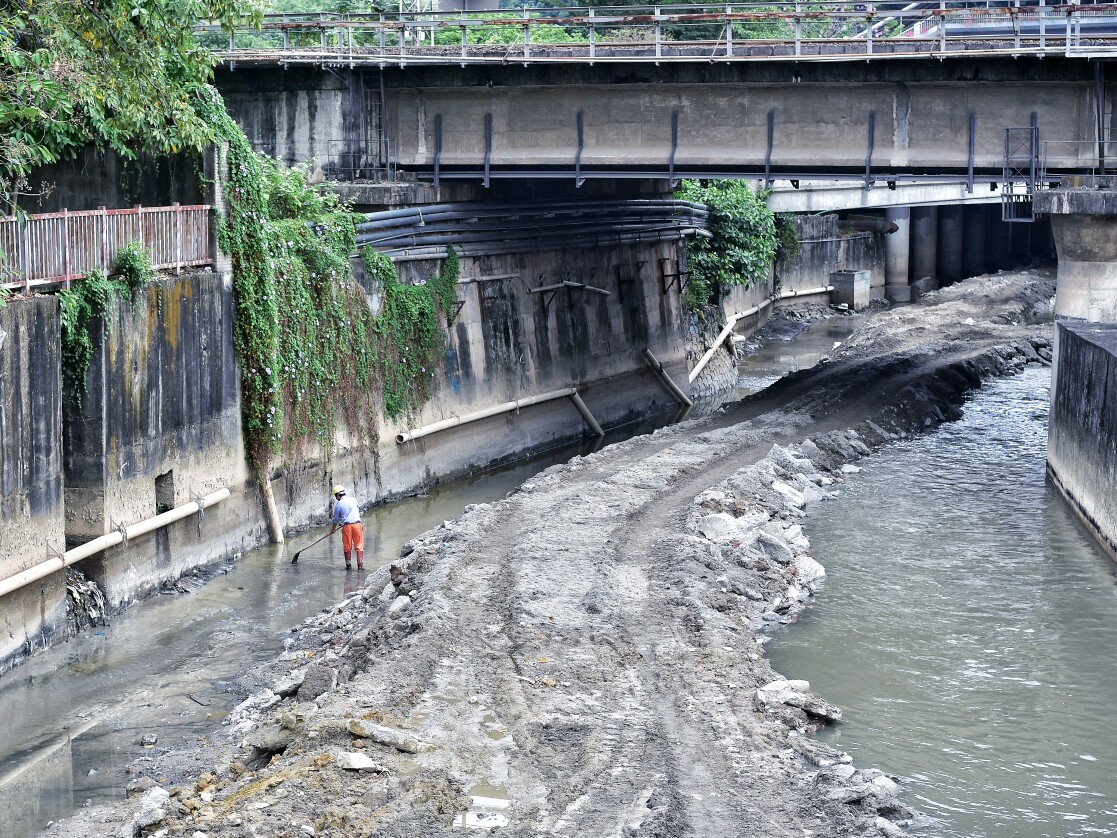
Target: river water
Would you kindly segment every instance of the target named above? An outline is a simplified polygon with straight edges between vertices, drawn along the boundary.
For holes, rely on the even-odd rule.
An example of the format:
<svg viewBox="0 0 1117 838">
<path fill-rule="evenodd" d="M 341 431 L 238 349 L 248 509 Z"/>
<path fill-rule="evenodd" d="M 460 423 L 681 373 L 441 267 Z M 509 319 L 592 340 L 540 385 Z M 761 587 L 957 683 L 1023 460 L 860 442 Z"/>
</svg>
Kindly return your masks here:
<svg viewBox="0 0 1117 838">
<path fill-rule="evenodd" d="M 1081 528 L 1057 492 L 1044 481 L 1049 370 L 1031 368 L 1022 375 L 989 384 L 966 405 L 963 420 L 873 454 L 842 489 L 838 499 L 820 504 L 805 523 L 816 557 L 829 572 L 817 602 L 797 626 L 780 632 L 767 646 L 775 667 L 787 676 L 808 679 L 816 692 L 843 708 L 844 721 L 819 737 L 852 755 L 857 764 L 896 774 L 905 782 L 905 800 L 927 815 L 925 834 L 945 838 L 1117 835 L 1117 728 L 1111 723 L 1117 678 L 1117 576 L 1114 564 Z"/>
</svg>

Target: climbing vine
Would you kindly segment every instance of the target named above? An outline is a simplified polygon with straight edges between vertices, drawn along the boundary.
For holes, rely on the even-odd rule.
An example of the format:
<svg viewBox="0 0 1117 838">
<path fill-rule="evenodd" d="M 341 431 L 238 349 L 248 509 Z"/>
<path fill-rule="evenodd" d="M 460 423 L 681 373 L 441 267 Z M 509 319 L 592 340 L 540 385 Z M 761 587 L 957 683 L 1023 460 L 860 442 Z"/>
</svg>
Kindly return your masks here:
<svg viewBox="0 0 1117 838">
<path fill-rule="evenodd" d="M 114 262 L 113 272 L 117 275 L 132 301 L 140 290 L 155 281 L 157 275 L 151 263 L 146 250 L 141 242 L 132 242 L 121 247 L 117 252 Z"/>
<path fill-rule="evenodd" d="M 88 371 L 94 348 L 92 328 L 96 319 L 103 318 L 114 298 L 127 290 L 124 284 L 107 276 L 101 270 L 96 270 L 87 277 L 59 294 L 61 330 L 61 344 L 62 366 L 64 379 L 80 408 L 86 390 Z"/>
<path fill-rule="evenodd" d="M 438 313 L 450 311 L 457 300 L 456 286 L 460 272 L 458 256 L 451 247 L 437 276 L 414 285 L 400 283 L 394 266 L 388 257 L 367 248 L 361 253 L 371 276 L 380 287 L 383 295 L 382 308 L 375 322 L 375 334 L 379 352 L 384 414 L 394 420 L 418 410 L 432 395 L 437 381 L 435 373 L 445 350 L 445 334 L 440 325 Z"/>
<path fill-rule="evenodd" d="M 414 286 L 399 282 L 390 259 L 366 248 L 365 261 L 382 294 L 382 310 L 375 315 L 365 293 L 353 275 L 349 257 L 355 249 L 354 215 L 334 194 L 310 186 L 307 167 L 284 168 L 274 160 L 255 153 L 243 133 L 227 113 L 219 95 L 210 86 L 199 90 L 197 109 L 227 146 L 226 213 L 217 226 L 221 248 L 232 257 L 235 313 L 234 339 L 241 366 L 243 427 L 250 465 L 261 476 L 281 449 L 311 438 L 328 450 L 340 423 L 344 423 L 352 436 L 369 444 L 375 442 L 377 404 L 394 420 L 416 411 L 433 393 L 446 340 L 437 317 L 439 310 L 448 311 L 457 298 L 458 260 L 451 248 L 438 276 Z"/>
<path fill-rule="evenodd" d="M 707 181 L 685 180 L 676 194 L 677 198 L 706 204 L 709 209 L 709 225 L 712 238 L 695 238 L 687 241 L 687 252 L 690 275 L 684 301 L 692 311 L 699 311 L 711 301 L 716 289 L 736 285 L 752 286 L 765 280 L 774 261 L 777 244 L 777 230 L 773 214 L 767 207 L 762 196 L 755 193 L 742 181 L 728 179 Z"/>
</svg>

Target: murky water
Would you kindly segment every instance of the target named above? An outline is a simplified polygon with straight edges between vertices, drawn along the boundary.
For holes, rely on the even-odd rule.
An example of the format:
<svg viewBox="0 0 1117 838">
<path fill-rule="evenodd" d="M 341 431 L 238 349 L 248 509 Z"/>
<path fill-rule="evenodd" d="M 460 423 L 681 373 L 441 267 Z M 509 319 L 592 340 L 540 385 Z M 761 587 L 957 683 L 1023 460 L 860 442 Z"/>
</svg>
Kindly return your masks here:
<svg viewBox="0 0 1117 838">
<path fill-rule="evenodd" d="M 862 462 L 865 472 L 852 478 L 836 500 L 820 504 L 806 524 L 816 555 L 829 573 L 816 605 L 800 624 L 780 633 L 767 647 L 777 669 L 789 677 L 807 678 L 815 691 L 844 708 L 844 721 L 820 735 L 864 766 L 876 766 L 903 778 L 906 801 L 931 817 L 922 834 L 945 838 L 1117 835 L 1117 730 L 1111 721 L 1117 678 L 1117 568 L 1082 530 L 1056 491 L 1044 483 L 1049 372 L 1038 368 L 986 387 L 966 406 L 964 418 L 925 437 L 894 445 Z"/>
<path fill-rule="evenodd" d="M 742 358 L 738 364 L 739 380 L 735 398 L 739 399 L 757 392 L 769 386 L 790 372 L 812 367 L 844 341 L 858 328 L 863 319 L 859 315 L 834 316 L 814 323 L 790 340 L 774 340 Z"/>
<path fill-rule="evenodd" d="M 304 551 L 296 565 L 289 563 L 292 553 L 325 533 L 320 529 L 294 537 L 285 545 L 253 549 L 192 593 L 155 597 L 113 618 L 111 625 L 50 649 L 0 678 L 0 838 L 27 838 L 86 803 L 123 798 L 128 780 L 125 769 L 133 760 L 210 735 L 214 727 L 240 700 L 232 686 L 234 679 L 259 661 L 271 659 L 282 649 L 282 639 L 291 627 L 361 587 L 366 574 L 345 571 L 338 537 Z M 667 414 L 610 431 L 604 440 L 560 448 L 535 458 L 435 488 L 429 494 L 365 512 L 367 569 L 372 570 L 397 558 L 403 542 L 459 514 L 467 504 L 497 500 L 549 465 L 669 423 L 675 417 Z M 150 736 L 158 737 L 154 745 L 143 743 Z"/>
</svg>

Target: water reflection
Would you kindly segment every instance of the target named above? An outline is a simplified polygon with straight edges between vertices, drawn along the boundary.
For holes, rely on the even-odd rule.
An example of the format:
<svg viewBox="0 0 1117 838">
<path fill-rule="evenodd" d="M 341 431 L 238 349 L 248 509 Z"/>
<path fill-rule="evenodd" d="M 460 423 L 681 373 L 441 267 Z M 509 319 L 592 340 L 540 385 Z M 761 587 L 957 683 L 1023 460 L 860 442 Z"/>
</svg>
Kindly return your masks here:
<svg viewBox="0 0 1117 838">
<path fill-rule="evenodd" d="M 926 437 L 897 444 L 863 462 L 866 471 L 843 489 L 841 499 L 822 505 L 807 523 L 816 556 L 830 572 L 818 603 L 801 624 L 774 639 L 768 650 L 781 673 L 811 680 L 813 688 L 845 709 L 845 721 L 822 736 L 863 764 L 894 772 L 908 780 L 908 800 L 934 819 L 927 832 L 945 838 L 1007 838 L 1011 836 L 1080 836 L 1117 833 L 1117 732 L 1107 723 L 1117 679 L 1117 576 L 1114 565 L 1081 528 L 1059 496 L 1044 482 L 1048 371 L 1037 369 L 990 386 L 972 399 L 963 419 Z"/>
</svg>

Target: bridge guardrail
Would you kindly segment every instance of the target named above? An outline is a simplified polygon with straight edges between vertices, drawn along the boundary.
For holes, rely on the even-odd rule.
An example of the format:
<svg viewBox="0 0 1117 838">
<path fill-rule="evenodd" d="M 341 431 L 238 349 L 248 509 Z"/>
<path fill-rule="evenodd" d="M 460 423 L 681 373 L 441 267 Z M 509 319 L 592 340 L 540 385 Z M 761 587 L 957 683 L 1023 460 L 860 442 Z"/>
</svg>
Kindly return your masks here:
<svg viewBox="0 0 1117 838">
<path fill-rule="evenodd" d="M 1117 4 L 1023 4 L 1016 0 L 1009 6 L 942 0 L 912 3 L 894 10 L 895 3 L 868 2 L 853 4 L 825 1 L 809 4 L 797 2 L 775 7 L 753 3 L 712 5 L 540 8 L 511 9 L 485 13 L 443 12 L 360 14 L 288 14 L 267 16 L 259 29 L 238 29 L 226 35 L 219 25 L 199 25 L 195 31 L 227 62 L 336 65 L 478 64 L 520 62 L 703 61 L 804 59 L 824 61 L 915 56 L 1061 54 L 1085 57 L 1117 55 Z"/>
<path fill-rule="evenodd" d="M 83 278 L 95 270 L 111 271 L 118 250 L 126 244 L 138 241 L 144 245 L 154 268 L 168 271 L 213 263 L 210 247 L 210 205 L 175 205 L 165 207 L 141 207 L 70 212 L 66 209 L 60 212 L 0 218 L 0 288 L 29 292 L 34 287 L 60 283 L 68 287 L 72 280 Z"/>
</svg>

